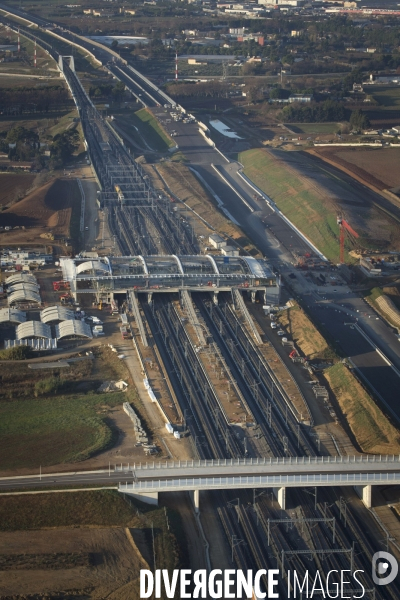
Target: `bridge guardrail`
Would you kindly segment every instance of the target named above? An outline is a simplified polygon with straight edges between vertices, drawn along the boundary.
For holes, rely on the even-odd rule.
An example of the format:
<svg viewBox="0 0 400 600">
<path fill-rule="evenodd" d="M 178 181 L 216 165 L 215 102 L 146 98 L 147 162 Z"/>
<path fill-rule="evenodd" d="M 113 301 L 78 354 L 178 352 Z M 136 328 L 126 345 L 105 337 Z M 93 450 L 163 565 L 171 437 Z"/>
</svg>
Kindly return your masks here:
<svg viewBox="0 0 400 600">
<path fill-rule="evenodd" d="M 136 470 L 145 469 L 161 469 L 217 467 L 224 466 L 244 466 L 283 465 L 304 465 L 323 464 L 376 463 L 388 462 L 389 463 L 399 463 L 400 470 L 400 455 L 363 455 L 322 456 L 282 457 L 276 457 L 254 458 L 199 460 L 188 460 L 138 463 L 134 463 L 132 468 Z"/>
<path fill-rule="evenodd" d="M 400 483 L 400 472 L 393 473 L 346 473 L 289 475 L 266 475 L 219 477 L 206 477 L 159 480 L 142 480 L 132 483 L 126 483 L 119 486 L 120 491 L 142 492 L 147 491 L 165 491 L 177 489 L 222 489 L 230 487 L 235 488 L 285 487 L 318 486 L 365 485 L 396 484 Z"/>
</svg>

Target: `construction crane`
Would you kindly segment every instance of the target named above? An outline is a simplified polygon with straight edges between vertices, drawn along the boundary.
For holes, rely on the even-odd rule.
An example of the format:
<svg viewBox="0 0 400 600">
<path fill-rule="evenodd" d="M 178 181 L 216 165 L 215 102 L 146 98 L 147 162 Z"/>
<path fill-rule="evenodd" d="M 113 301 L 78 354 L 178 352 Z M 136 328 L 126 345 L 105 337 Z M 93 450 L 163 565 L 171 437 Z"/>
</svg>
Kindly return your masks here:
<svg viewBox="0 0 400 600">
<path fill-rule="evenodd" d="M 350 238 L 359 238 L 358 234 L 345 220 L 341 215 L 337 215 L 337 223 L 339 226 L 339 240 L 340 248 L 339 263 L 344 265 L 344 253 L 345 231 L 346 231 L 350 234 Z"/>
</svg>

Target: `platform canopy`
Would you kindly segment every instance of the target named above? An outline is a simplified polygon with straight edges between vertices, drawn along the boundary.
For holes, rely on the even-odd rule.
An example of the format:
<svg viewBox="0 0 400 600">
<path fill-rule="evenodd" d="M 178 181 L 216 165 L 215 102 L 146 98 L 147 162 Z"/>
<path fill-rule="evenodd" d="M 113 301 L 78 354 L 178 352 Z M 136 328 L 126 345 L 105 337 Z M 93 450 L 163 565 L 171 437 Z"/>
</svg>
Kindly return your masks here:
<svg viewBox="0 0 400 600">
<path fill-rule="evenodd" d="M 266 261 L 250 257 L 210 255 L 180 255 L 116 256 L 104 257 L 100 260 L 87 261 L 79 257 L 73 258 L 66 257 L 60 259 L 64 280 L 69 281 L 72 294 L 112 291 L 116 292 L 129 289 L 142 290 L 146 289 L 161 290 L 191 287 L 200 288 L 204 286 L 227 289 L 234 287 L 253 288 L 277 287 L 277 278 Z"/>
</svg>

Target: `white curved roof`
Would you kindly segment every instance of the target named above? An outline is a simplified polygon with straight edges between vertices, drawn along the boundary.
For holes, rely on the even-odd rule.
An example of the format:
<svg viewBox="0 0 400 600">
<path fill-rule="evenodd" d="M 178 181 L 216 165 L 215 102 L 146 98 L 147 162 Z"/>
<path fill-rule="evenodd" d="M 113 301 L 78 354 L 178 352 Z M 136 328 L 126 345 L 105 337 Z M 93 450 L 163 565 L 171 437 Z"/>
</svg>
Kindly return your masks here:
<svg viewBox="0 0 400 600">
<path fill-rule="evenodd" d="M 37 291 L 30 289 L 17 289 L 19 290 L 13 291 L 9 294 L 7 299 L 9 306 L 16 302 L 20 302 L 27 301 L 35 302 L 39 304 L 41 303 L 41 299 L 39 294 Z"/>
<path fill-rule="evenodd" d="M 22 323 L 26 321 L 26 313 L 15 309 L 4 308 L 0 310 L 0 323 Z"/>
<path fill-rule="evenodd" d="M 87 261 L 83 263 L 82 263 L 76 267 L 76 274 L 78 274 L 87 271 L 94 271 L 98 270 L 103 271 L 110 272 L 109 265 L 108 265 L 101 261 L 97 260 L 93 260 L 91 261 Z"/>
<path fill-rule="evenodd" d="M 38 293 L 39 293 L 40 286 L 35 282 L 19 282 L 13 284 L 7 288 L 7 292 L 10 293 L 20 290 L 32 290 Z"/>
<path fill-rule="evenodd" d="M 41 311 L 40 315 L 41 321 L 45 323 L 49 323 L 55 321 L 59 321 L 74 320 L 74 311 L 64 306 L 60 306 L 56 305 L 57 306 L 53 306 L 47 307 Z"/>
<path fill-rule="evenodd" d="M 29 321 L 20 324 L 16 329 L 16 339 L 37 338 L 44 338 L 51 339 L 51 330 L 50 326 L 39 321 Z"/>
<path fill-rule="evenodd" d="M 56 335 L 57 339 L 61 339 L 66 337 L 75 336 L 90 338 L 92 338 L 92 334 L 90 326 L 88 324 L 78 320 L 67 320 L 62 322 L 58 325 L 56 325 Z"/>
<path fill-rule="evenodd" d="M 28 273 L 21 273 L 21 272 L 12 275 L 6 278 L 5 283 L 8 285 L 12 285 L 18 283 L 30 283 L 37 284 L 37 280 L 36 279 L 32 274 Z"/>
</svg>

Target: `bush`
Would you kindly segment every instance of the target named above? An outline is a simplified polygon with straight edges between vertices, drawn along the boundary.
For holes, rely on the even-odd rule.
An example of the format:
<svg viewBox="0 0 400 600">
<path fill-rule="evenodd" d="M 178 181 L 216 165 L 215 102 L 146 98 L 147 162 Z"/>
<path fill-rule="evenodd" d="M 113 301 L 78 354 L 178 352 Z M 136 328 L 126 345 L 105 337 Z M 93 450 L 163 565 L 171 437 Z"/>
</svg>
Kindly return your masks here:
<svg viewBox="0 0 400 600">
<path fill-rule="evenodd" d="M 355 130 L 359 131 L 365 129 L 366 129 L 370 126 L 370 122 L 367 115 L 360 110 L 358 109 L 353 111 L 352 112 L 350 118 L 350 126 Z"/>
<path fill-rule="evenodd" d="M 56 393 L 59 389 L 61 385 L 60 379 L 55 377 L 50 377 L 39 381 L 35 383 L 35 397 L 41 396 L 52 393 Z"/>
<path fill-rule="evenodd" d="M 345 120 L 345 110 L 342 104 L 331 100 L 327 100 L 321 103 L 305 105 L 298 103 L 291 104 L 283 108 L 281 115 L 284 122 L 302 122 L 306 123 L 323 122 L 334 122 Z"/>
<path fill-rule="evenodd" d="M 0 351 L 0 360 L 23 360 L 28 358 L 32 358 L 33 354 L 32 349 L 28 346 L 19 346 Z"/>
</svg>

